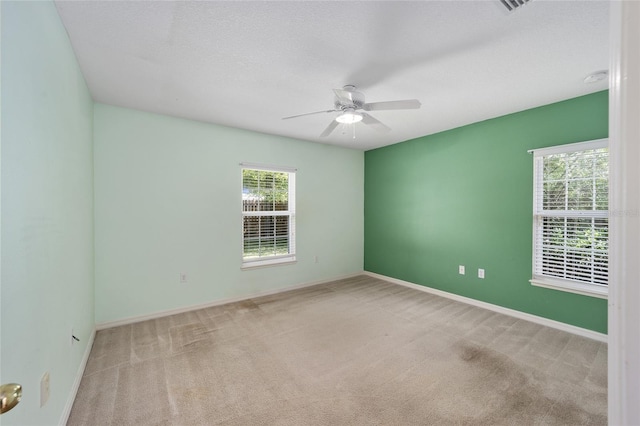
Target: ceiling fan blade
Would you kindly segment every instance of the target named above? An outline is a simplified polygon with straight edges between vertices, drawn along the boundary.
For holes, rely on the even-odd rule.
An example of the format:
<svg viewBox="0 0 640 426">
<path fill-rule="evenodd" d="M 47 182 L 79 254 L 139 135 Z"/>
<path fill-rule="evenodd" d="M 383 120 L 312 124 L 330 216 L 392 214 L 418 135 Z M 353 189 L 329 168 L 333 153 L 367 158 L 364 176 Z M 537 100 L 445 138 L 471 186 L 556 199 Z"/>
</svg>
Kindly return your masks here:
<svg viewBox="0 0 640 426">
<path fill-rule="evenodd" d="M 336 120 L 332 120 L 325 130 L 321 133 L 320 137 L 325 137 L 329 136 L 332 132 L 338 125 L 339 124 Z"/>
<path fill-rule="evenodd" d="M 324 111 L 319 111 L 308 113 L 301 114 L 292 116 L 284 117 L 282 118 L 283 120 L 288 119 L 300 117 L 310 115 L 326 113 L 336 112 L 339 110 L 328 110 Z"/>
<path fill-rule="evenodd" d="M 363 105 L 363 109 L 367 111 L 382 110 L 391 110 L 414 109 L 418 109 L 421 107 L 421 103 L 416 99 L 411 99 L 409 100 L 405 100 L 391 101 L 381 102 L 367 103 Z"/>
<path fill-rule="evenodd" d="M 342 89 L 333 89 L 334 92 L 340 102 L 341 103 L 352 104 L 353 102 L 353 92 Z"/>
<path fill-rule="evenodd" d="M 378 131 L 386 133 L 390 131 L 391 129 L 387 126 L 367 113 L 361 113 L 363 118 L 362 121 L 363 123 L 372 127 Z"/>
</svg>

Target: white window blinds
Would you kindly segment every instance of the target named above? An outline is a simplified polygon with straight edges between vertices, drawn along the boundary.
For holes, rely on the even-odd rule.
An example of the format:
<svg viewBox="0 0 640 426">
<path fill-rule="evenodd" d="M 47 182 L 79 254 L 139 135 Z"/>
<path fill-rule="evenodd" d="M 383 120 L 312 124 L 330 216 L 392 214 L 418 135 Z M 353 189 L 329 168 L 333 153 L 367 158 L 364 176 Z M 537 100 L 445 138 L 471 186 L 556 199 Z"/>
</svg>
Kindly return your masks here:
<svg viewBox="0 0 640 426">
<path fill-rule="evenodd" d="M 295 261 L 295 170 L 242 164 L 242 207 L 243 229 L 243 267 L 262 266 L 270 264 Z"/>
<path fill-rule="evenodd" d="M 608 156 L 607 139 L 542 149 L 533 151 L 534 155 L 534 234 L 533 281 L 552 283 L 590 290 L 586 285 L 595 293 L 605 294 L 608 283 Z"/>
</svg>

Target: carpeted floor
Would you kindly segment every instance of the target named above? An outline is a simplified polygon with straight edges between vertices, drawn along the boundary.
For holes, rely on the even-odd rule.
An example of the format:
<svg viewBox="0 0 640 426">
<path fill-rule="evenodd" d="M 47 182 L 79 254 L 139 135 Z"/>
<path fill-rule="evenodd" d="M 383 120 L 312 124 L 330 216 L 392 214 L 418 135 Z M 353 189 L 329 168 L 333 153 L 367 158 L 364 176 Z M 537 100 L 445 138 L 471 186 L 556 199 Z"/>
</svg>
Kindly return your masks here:
<svg viewBox="0 0 640 426">
<path fill-rule="evenodd" d="M 603 425 L 607 423 L 607 349 L 606 344 L 364 276 L 293 291 L 99 331 L 67 425 L 477 425 L 524 425 L 528 424 Z"/>
</svg>

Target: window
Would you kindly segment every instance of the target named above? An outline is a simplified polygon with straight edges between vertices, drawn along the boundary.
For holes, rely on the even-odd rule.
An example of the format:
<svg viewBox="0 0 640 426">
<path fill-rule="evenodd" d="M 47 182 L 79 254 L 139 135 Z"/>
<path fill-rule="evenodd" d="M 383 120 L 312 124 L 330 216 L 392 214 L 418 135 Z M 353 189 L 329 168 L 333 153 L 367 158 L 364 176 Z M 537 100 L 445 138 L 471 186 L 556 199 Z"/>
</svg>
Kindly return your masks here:
<svg viewBox="0 0 640 426">
<path fill-rule="evenodd" d="M 291 262 L 295 261 L 295 169 L 288 168 L 254 165 L 242 163 L 242 199 L 243 243 L 242 266 L 244 268 Z"/>
<path fill-rule="evenodd" d="M 587 295 L 606 298 L 608 291 L 608 154 L 607 139 L 533 150 L 534 158 L 534 206 L 533 271 L 532 284 Z"/>
</svg>

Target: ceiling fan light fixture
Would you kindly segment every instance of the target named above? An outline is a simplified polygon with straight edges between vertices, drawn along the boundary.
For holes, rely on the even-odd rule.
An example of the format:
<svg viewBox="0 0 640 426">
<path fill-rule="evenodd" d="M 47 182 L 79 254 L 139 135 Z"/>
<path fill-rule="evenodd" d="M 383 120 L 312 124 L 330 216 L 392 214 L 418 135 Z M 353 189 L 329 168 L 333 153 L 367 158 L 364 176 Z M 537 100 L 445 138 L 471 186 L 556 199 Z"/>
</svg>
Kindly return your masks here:
<svg viewBox="0 0 640 426">
<path fill-rule="evenodd" d="M 353 124 L 362 121 L 363 117 L 361 114 L 354 111 L 345 111 L 345 112 L 337 117 L 336 116 L 336 121 L 340 123 L 347 124 Z"/>
<path fill-rule="evenodd" d="M 338 113 L 337 117 L 333 118 L 325 129 L 320 135 L 321 139 L 327 137 L 341 124 L 354 124 L 360 122 L 381 133 L 386 133 L 390 131 L 390 128 L 366 112 L 361 112 L 358 110 L 371 111 L 400 110 L 409 109 L 416 109 L 420 108 L 421 104 L 417 99 L 411 99 L 366 103 L 364 94 L 356 90 L 355 86 L 351 85 L 347 85 L 340 89 L 333 89 L 335 96 L 334 105 L 335 109 L 301 114 L 285 117 L 282 119 L 288 119 L 319 114 L 332 113 Z"/>
</svg>

